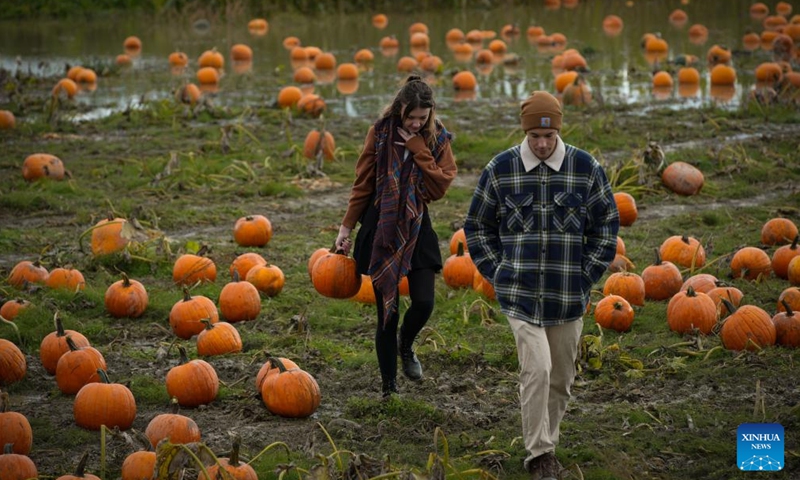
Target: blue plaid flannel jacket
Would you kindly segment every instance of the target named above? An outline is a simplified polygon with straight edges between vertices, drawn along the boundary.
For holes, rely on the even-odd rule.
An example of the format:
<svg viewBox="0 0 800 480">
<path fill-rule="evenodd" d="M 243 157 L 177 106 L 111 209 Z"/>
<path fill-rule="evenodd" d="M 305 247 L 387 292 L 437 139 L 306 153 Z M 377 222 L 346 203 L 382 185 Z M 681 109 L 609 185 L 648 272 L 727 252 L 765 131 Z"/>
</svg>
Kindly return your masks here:
<svg viewBox="0 0 800 480">
<path fill-rule="evenodd" d="M 493 158 L 483 171 L 475 190 L 464 228 L 470 256 L 482 275 L 492 282 L 502 311 L 505 315 L 541 326 L 559 325 L 580 318 L 588 305 L 592 285 L 599 280 L 614 257 L 619 226 L 619 217 L 611 188 L 601 165 L 587 152 L 566 144 L 565 159 L 559 172 L 542 163 L 526 173 L 520 153 L 520 145 L 516 145 Z"/>
</svg>

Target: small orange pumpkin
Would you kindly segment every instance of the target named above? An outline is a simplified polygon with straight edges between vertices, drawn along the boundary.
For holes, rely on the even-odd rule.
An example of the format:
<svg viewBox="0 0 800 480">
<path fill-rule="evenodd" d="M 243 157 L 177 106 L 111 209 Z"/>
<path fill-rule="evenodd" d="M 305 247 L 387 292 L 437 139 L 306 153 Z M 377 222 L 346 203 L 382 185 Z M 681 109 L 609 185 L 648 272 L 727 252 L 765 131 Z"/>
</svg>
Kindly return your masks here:
<svg viewBox="0 0 800 480">
<path fill-rule="evenodd" d="M 148 424 L 144 432 L 152 447 L 156 448 L 159 442 L 164 439 L 168 439 L 169 442 L 175 444 L 185 444 L 201 441 L 201 432 L 196 422 L 191 418 L 179 413 L 180 404 L 176 397 L 172 397 L 171 403 L 172 407 L 171 413 L 165 413 L 159 414 L 152 418 Z"/>
<path fill-rule="evenodd" d="M 14 114 L 8 110 L 0 110 L 0 130 L 7 130 L 14 129 L 16 123 Z"/>
<path fill-rule="evenodd" d="M 778 313 L 772 318 L 776 331 L 776 344 L 792 348 L 796 348 L 800 347 L 800 316 L 795 315 L 794 311 L 788 302 L 784 302 L 784 311 Z"/>
<path fill-rule="evenodd" d="M 219 306 L 219 310 L 222 315 L 228 322 L 232 323 L 251 320 L 257 318 L 261 311 L 261 301 L 259 293 L 256 287 L 251 283 L 239 280 L 238 272 L 234 272 L 234 276 L 233 280 L 225 285 L 220 293 L 218 302 Z"/>
<path fill-rule="evenodd" d="M 65 170 L 63 162 L 57 157 L 53 155 L 43 153 L 31 154 L 24 160 L 22 168 L 22 174 L 24 179 L 29 182 L 43 178 L 49 178 L 55 180 L 60 180 L 64 178 L 65 174 Z"/>
<path fill-rule="evenodd" d="M 69 267 L 59 267 L 52 270 L 49 274 L 45 283 L 46 286 L 53 289 L 63 289 L 75 292 L 85 289 L 85 279 L 83 275 L 79 270 Z"/>
<path fill-rule="evenodd" d="M 156 452 L 144 450 L 140 450 L 129 455 L 125 458 L 121 467 L 121 480 L 156 480 L 156 475 L 155 469 L 156 463 Z"/>
<path fill-rule="evenodd" d="M 798 235 L 798 228 L 790 219 L 778 217 L 768 220 L 763 226 L 761 232 L 761 243 L 765 245 L 782 245 L 791 243 Z"/>
<path fill-rule="evenodd" d="M 718 280 L 713 274 L 701 273 L 688 277 L 681 287 L 681 291 L 687 290 L 691 286 L 695 292 L 707 293 L 717 287 Z"/>
<path fill-rule="evenodd" d="M 305 139 L 303 149 L 303 157 L 310 159 L 316 159 L 317 155 L 321 154 L 325 160 L 332 161 L 334 160 L 335 144 L 335 140 L 333 136 L 329 131 L 322 131 L 315 129 L 309 132 Z"/>
<path fill-rule="evenodd" d="M 614 330 L 618 332 L 625 332 L 631 329 L 634 318 L 634 312 L 629 302 L 624 298 L 620 296 L 611 294 L 605 297 L 598 302 L 594 311 L 594 316 L 596 323 L 602 327 Z"/>
<path fill-rule="evenodd" d="M 238 219 L 235 223 L 233 233 L 234 239 L 239 246 L 249 246 L 262 247 L 268 244 L 272 236 L 272 225 L 268 218 L 262 215 L 249 215 Z"/>
<path fill-rule="evenodd" d="M 91 231 L 91 247 L 92 253 L 96 256 L 108 255 L 123 250 L 130 241 L 121 234 L 127 222 L 126 219 L 114 216 L 110 214 L 107 218 L 101 220 L 95 224 Z"/>
<path fill-rule="evenodd" d="M 790 262 L 796 257 L 800 255 L 800 248 L 798 248 L 798 242 L 800 242 L 800 236 L 798 234 L 790 245 L 784 245 L 775 250 L 772 258 L 771 265 L 772 269 L 777 277 L 785 279 L 788 279 L 788 270 Z"/>
<path fill-rule="evenodd" d="M 456 253 L 451 255 L 445 260 L 442 272 L 443 278 L 446 284 L 452 288 L 471 288 L 473 284 L 473 279 L 476 268 L 468 252 L 466 252 L 464 243 L 459 242 Z"/>
<path fill-rule="evenodd" d="M 211 50 L 207 50 L 202 53 L 198 59 L 198 65 L 201 69 L 207 67 L 213 68 L 217 70 L 221 70 L 224 65 L 224 56 L 214 48 Z"/>
<path fill-rule="evenodd" d="M 682 235 L 676 235 L 668 238 L 660 245 L 660 254 L 663 260 L 669 261 L 682 267 L 694 269 L 703 267 L 705 264 L 706 256 L 705 251 L 701 243 L 693 237 Z"/>
<path fill-rule="evenodd" d="M 258 291 L 269 297 L 276 297 L 282 290 L 285 283 L 285 276 L 280 268 L 271 264 L 266 265 L 257 265 L 250 269 L 246 277 L 246 281 L 254 285 Z"/>
<path fill-rule="evenodd" d="M 236 273 L 239 279 L 245 279 L 250 269 L 257 265 L 267 265 L 267 261 L 259 254 L 252 252 L 248 252 L 237 256 L 231 264 L 229 272 L 232 279 Z"/>
<path fill-rule="evenodd" d="M 670 164 L 662 171 L 661 178 L 664 185 L 672 191 L 680 195 L 684 195 L 688 196 L 698 194 L 704 185 L 704 175 L 698 168 L 685 162 L 677 161 Z"/>
<path fill-rule="evenodd" d="M 792 309 L 796 311 L 800 311 L 800 288 L 792 286 L 787 288 L 781 292 L 778 299 L 777 308 L 777 312 L 785 311 L 785 307 L 784 302 L 790 305 Z"/>
<path fill-rule="evenodd" d="M 745 349 L 754 350 L 776 344 L 776 330 L 771 318 L 763 309 L 753 305 L 746 305 L 736 308 L 726 300 L 722 299 L 731 314 L 724 320 L 720 334 L 725 349 L 740 351 Z"/>
<path fill-rule="evenodd" d="M 38 478 L 38 471 L 33 461 L 28 456 L 17 454 L 13 452 L 13 444 L 5 444 L 0 452 L 0 474 L 4 480 L 25 480 Z"/>
<path fill-rule="evenodd" d="M 605 280 L 603 292 L 604 296 L 617 295 L 628 301 L 631 305 L 644 306 L 645 302 L 645 285 L 641 276 L 635 273 L 626 271 L 613 273 Z"/>
<path fill-rule="evenodd" d="M 717 319 L 717 309 L 713 299 L 704 293 L 695 291 L 691 285 L 685 290 L 676 293 L 670 300 L 667 307 L 667 320 L 670 330 L 683 334 L 690 333 L 695 329 L 706 335 L 711 333 Z"/>
<path fill-rule="evenodd" d="M 279 373 L 280 369 L 269 360 L 269 354 L 266 362 L 262 365 L 257 374 L 255 383 L 256 388 L 260 395 L 263 383 L 266 377 Z M 279 357 L 278 358 L 284 365 L 287 370 L 295 368 L 300 368 L 295 362 L 287 358 Z"/>
<path fill-rule="evenodd" d="M 490 301 L 496 300 L 496 293 L 493 286 L 490 281 L 485 278 L 476 267 L 473 276 L 473 282 L 472 286 L 473 290 L 482 295 Z"/>
<path fill-rule="evenodd" d="M 76 347 L 81 348 L 91 346 L 89 340 L 82 334 L 76 331 L 68 329 L 64 329 L 59 313 L 57 311 L 54 315 L 55 331 L 50 333 L 43 338 L 40 345 L 40 358 L 42 365 L 49 374 L 55 375 L 59 358 L 71 349 L 67 342 L 67 336 L 69 336 Z"/>
<path fill-rule="evenodd" d="M 683 281 L 679 270 L 673 263 L 662 259 L 657 248 L 656 251 L 656 256 L 654 264 L 650 265 L 643 270 L 641 276 L 644 282 L 645 288 L 645 297 L 649 299 L 658 300 L 664 300 L 668 299 L 680 291 Z"/>
<path fill-rule="evenodd" d="M 361 284 L 359 290 L 351 299 L 356 302 L 368 304 L 376 304 L 376 299 L 373 284 L 372 286 L 371 276 L 363 274 L 361 276 Z"/>
<path fill-rule="evenodd" d="M 292 108 L 297 106 L 297 104 L 303 95 L 302 91 L 298 87 L 294 86 L 287 86 L 282 88 L 279 92 L 277 99 L 277 103 L 280 108 Z"/>
<path fill-rule="evenodd" d="M 207 250 L 207 246 L 203 246 L 196 254 L 187 253 L 182 255 L 175 261 L 172 274 L 173 281 L 180 286 L 187 286 L 192 285 L 198 282 L 208 282 L 213 283 L 216 279 L 217 273 L 217 269 L 213 260 L 204 256 Z"/>
<path fill-rule="evenodd" d="M 31 306 L 31 302 L 24 299 L 14 299 L 6 301 L 0 308 L 0 317 L 8 321 L 12 321 L 23 311 Z"/>
<path fill-rule="evenodd" d="M 13 444 L 13 453 L 21 455 L 27 455 L 31 452 L 33 434 L 30 423 L 26 417 L 20 413 L 9 411 L 10 403 L 8 393 L 2 392 L 0 395 L 0 445 Z"/>
<path fill-rule="evenodd" d="M 249 464 L 240 462 L 239 457 L 239 453 L 241 440 L 238 435 L 234 437 L 232 449 L 229 457 L 223 457 L 217 458 L 217 462 L 207 467 L 207 471 L 210 478 L 215 479 L 229 478 L 233 480 L 258 480 L 258 476 L 255 470 Z M 201 471 L 198 475 L 198 480 L 207 480 L 206 474 Z M 227 474 L 221 473 L 223 469 Z"/>
<path fill-rule="evenodd" d="M 620 226 L 630 226 L 635 222 L 638 217 L 638 209 L 634 197 L 626 192 L 617 192 L 613 194 L 619 214 L 620 222 Z"/>
</svg>

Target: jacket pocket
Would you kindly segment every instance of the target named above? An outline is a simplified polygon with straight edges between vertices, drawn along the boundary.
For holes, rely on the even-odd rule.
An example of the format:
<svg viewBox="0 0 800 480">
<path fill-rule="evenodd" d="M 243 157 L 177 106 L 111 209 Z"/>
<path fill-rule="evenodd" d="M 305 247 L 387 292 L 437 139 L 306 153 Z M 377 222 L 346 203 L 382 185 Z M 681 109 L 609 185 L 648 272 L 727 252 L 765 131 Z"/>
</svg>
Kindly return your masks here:
<svg viewBox="0 0 800 480">
<path fill-rule="evenodd" d="M 560 232 L 565 233 L 581 233 L 583 229 L 586 207 L 583 203 L 582 195 L 578 193 L 564 192 L 555 193 L 554 200 L 555 206 L 553 219 L 555 228 Z"/>
<path fill-rule="evenodd" d="M 533 208 L 533 194 L 517 194 L 515 195 L 509 195 L 505 196 L 504 201 L 506 212 L 506 229 L 510 232 L 518 233 L 525 232 L 529 232 L 533 230 L 535 223 Z"/>
</svg>

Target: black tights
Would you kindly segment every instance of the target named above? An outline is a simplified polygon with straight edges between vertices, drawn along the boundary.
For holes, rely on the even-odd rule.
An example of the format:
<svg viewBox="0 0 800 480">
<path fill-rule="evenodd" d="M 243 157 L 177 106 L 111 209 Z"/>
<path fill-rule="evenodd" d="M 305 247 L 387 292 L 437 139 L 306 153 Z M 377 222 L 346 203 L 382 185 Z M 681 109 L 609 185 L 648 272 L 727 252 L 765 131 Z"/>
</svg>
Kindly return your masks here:
<svg viewBox="0 0 800 480">
<path fill-rule="evenodd" d="M 435 273 L 432 268 L 411 271 L 407 274 L 411 304 L 405 313 L 400 331 L 403 343 L 410 346 L 418 334 L 425 325 L 430 317 L 434 307 L 434 291 Z M 381 375 L 384 380 L 395 380 L 397 371 L 397 332 L 399 320 L 399 294 L 398 298 L 398 307 L 384 327 L 383 296 L 376 288 L 375 294 L 377 306 L 378 320 L 375 339 L 378 361 Z"/>
</svg>

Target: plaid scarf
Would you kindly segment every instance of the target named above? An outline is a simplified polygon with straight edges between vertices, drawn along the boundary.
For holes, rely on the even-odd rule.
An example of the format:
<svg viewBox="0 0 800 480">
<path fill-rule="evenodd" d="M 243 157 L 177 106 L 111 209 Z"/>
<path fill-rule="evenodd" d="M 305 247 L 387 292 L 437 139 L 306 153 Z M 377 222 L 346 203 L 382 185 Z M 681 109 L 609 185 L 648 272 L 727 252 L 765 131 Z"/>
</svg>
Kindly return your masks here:
<svg viewBox="0 0 800 480">
<path fill-rule="evenodd" d="M 417 194 L 425 191 L 422 174 L 411 155 L 403 159 L 404 149 L 395 148 L 394 142 L 399 136 L 396 131 L 398 125 L 395 118 L 389 117 L 375 123 L 376 145 L 376 186 L 375 205 L 380 213 L 372 248 L 369 272 L 371 276 L 374 288 L 381 292 L 384 301 L 383 310 L 384 326 L 396 310 L 399 280 L 410 270 L 412 258 L 420 230 L 425 206 L 423 199 Z M 439 131 L 432 154 L 436 162 L 440 160 L 441 148 L 451 135 L 438 123 Z"/>
</svg>

